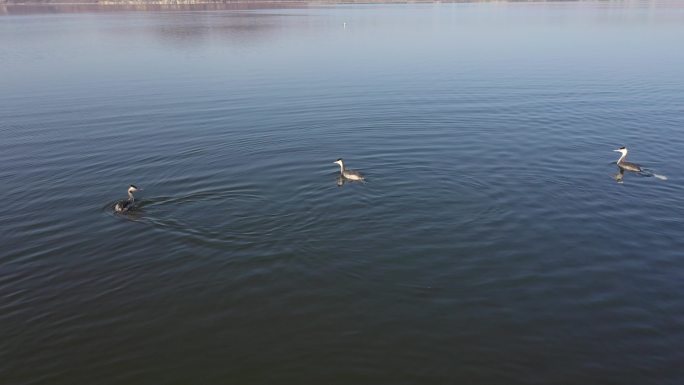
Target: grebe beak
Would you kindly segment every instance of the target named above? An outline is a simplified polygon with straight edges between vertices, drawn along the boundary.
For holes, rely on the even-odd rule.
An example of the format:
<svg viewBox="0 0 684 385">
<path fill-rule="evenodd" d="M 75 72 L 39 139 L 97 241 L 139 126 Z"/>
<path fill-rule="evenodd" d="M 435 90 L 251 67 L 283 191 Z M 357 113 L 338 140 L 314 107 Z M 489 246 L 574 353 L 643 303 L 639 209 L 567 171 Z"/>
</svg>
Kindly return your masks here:
<svg viewBox="0 0 684 385">
<path fill-rule="evenodd" d="M 612 150 L 615 152 L 621 152 L 621 150 Z"/>
</svg>

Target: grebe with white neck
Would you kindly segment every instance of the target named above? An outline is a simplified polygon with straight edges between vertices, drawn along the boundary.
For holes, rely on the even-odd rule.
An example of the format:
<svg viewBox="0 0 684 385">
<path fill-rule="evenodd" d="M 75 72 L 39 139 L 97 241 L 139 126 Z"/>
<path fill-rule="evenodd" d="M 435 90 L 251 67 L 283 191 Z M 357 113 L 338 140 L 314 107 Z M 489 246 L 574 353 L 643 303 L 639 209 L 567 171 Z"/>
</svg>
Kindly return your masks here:
<svg viewBox="0 0 684 385">
<path fill-rule="evenodd" d="M 344 165 L 343 160 L 344 159 L 340 158 L 339 159 L 332 163 L 338 164 L 340 167 L 340 172 L 343 177 L 350 180 L 358 181 L 362 181 L 365 179 L 364 177 L 360 172 L 352 170 L 346 169 Z"/>
<path fill-rule="evenodd" d="M 129 211 L 133 209 L 135 205 L 135 199 L 133 193 L 139 190 L 136 186 L 131 184 L 128 189 L 128 200 L 123 200 L 117 201 L 114 206 L 114 211 L 118 213 L 124 213 Z"/>
<path fill-rule="evenodd" d="M 622 153 L 620 157 L 616 163 L 619 168 L 619 173 L 615 177 L 618 183 L 622 183 L 624 176 L 624 171 L 629 171 L 637 173 L 642 176 L 651 177 L 651 176 L 661 180 L 665 180 L 669 179 L 666 176 L 657 174 L 651 170 L 643 168 L 641 165 L 625 161 L 627 156 L 628 152 L 627 148 L 623 146 L 618 149 L 613 151 Z"/>
<path fill-rule="evenodd" d="M 621 168 L 628 171 L 638 172 L 642 172 L 642 167 L 637 164 L 625 161 L 627 156 L 628 152 L 627 148 L 623 146 L 618 149 L 612 151 L 619 152 L 622 154 L 616 163 Z"/>
</svg>

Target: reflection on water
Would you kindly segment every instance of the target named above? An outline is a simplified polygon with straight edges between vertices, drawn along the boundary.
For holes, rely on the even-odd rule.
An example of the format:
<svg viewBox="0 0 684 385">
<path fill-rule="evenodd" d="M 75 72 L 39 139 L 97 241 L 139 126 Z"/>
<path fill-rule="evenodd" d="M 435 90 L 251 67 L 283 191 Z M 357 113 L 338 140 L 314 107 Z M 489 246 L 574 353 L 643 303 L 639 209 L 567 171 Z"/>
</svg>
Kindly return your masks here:
<svg viewBox="0 0 684 385">
<path fill-rule="evenodd" d="M 79 13 L 132 12 L 166 12 L 170 11 L 177 12 L 181 11 L 185 12 L 192 11 L 192 12 L 256 10 L 265 9 L 294 9 L 307 7 L 309 3 L 302 1 L 266 1 L 235 1 L 199 4 L 106 4 L 104 1 L 99 4 L 74 4 L 70 3 L 60 4 L 0 4 L 0 15 L 56 14 L 71 13 Z"/>
<path fill-rule="evenodd" d="M 658 180 L 665 181 L 669 180 L 667 176 L 656 173 L 652 170 L 648 169 L 644 169 L 637 171 L 632 170 L 623 168 L 618 165 L 618 172 L 614 175 L 614 179 L 619 183 L 623 183 L 624 179 L 625 173 L 632 174 L 642 177 L 652 177 Z"/>
<path fill-rule="evenodd" d="M 140 201 L 142 202 L 137 202 L 133 208 L 128 210 L 124 212 L 117 212 L 114 208 L 115 204 L 111 204 L 106 207 L 106 211 L 110 212 L 113 215 L 119 218 L 128 220 L 137 221 L 141 221 L 144 217 L 144 202 Z"/>
<path fill-rule="evenodd" d="M 338 175 L 336 179 L 336 184 L 338 187 L 342 187 L 345 183 L 347 180 L 342 175 Z"/>
<path fill-rule="evenodd" d="M 347 184 L 363 184 L 368 183 L 363 180 L 351 180 L 341 175 L 338 175 L 336 179 L 336 185 L 339 187 L 345 186 L 343 185 Z"/>
<path fill-rule="evenodd" d="M 192 45 L 200 43 L 204 40 L 213 38 L 237 41 L 244 43 L 249 43 L 255 40 L 267 38 L 269 34 L 275 33 L 278 29 L 286 27 L 288 18 L 278 14 L 246 13 L 233 13 L 217 15 L 210 15 L 193 13 L 189 14 L 172 12 L 165 15 L 167 20 L 162 24 L 155 24 L 152 31 L 130 31 L 130 33 L 152 33 L 158 36 L 162 42 L 180 45 Z"/>
</svg>

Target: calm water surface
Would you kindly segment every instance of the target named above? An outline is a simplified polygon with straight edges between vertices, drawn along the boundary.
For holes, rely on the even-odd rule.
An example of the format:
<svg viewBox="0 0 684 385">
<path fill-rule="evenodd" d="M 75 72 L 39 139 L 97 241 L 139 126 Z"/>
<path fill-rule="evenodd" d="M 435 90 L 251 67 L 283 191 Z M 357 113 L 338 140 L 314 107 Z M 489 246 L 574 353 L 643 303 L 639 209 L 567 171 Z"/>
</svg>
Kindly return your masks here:
<svg viewBox="0 0 684 385">
<path fill-rule="evenodd" d="M 5 8 L 0 20 L 0 162 L 0 384 L 684 384 L 684 174 L 681 158 L 684 147 L 684 7 L 679 2 L 578 3 L 331 6 L 256 10 L 177 10 L 30 14 Z M 669 180 L 628 173 L 616 183 L 615 147 L 629 146 L 630 158 Z M 110 204 L 123 197 L 130 182 L 143 187 L 139 210 L 127 216 L 113 215 Z M 338 156 L 368 175 L 367 183 L 336 184 Z"/>
</svg>

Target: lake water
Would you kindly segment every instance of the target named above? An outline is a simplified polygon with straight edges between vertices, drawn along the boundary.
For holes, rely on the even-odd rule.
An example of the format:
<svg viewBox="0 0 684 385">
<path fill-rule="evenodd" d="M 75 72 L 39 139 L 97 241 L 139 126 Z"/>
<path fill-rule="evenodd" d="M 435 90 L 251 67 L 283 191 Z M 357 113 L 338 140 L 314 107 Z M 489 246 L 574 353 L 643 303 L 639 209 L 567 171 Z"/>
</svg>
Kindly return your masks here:
<svg viewBox="0 0 684 385">
<path fill-rule="evenodd" d="M 526 3 L 300 6 L 266 9 L 181 9 L 45 12 L 5 6 L 0 21 L 0 176 L 4 202 L 0 208 L 0 384 L 26 384 L 683 384 L 684 378 L 684 175 L 681 158 L 684 147 L 684 5 L 676 2 L 587 2 L 579 3 Z M 132 183 L 142 187 L 136 212 L 116 216 L 110 207 Z M 629 159 L 650 169 L 644 176 L 628 172 L 618 184 L 615 148 L 629 146 Z M 338 184 L 338 158 L 367 175 L 367 182 Z"/>
</svg>

